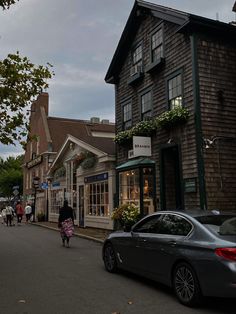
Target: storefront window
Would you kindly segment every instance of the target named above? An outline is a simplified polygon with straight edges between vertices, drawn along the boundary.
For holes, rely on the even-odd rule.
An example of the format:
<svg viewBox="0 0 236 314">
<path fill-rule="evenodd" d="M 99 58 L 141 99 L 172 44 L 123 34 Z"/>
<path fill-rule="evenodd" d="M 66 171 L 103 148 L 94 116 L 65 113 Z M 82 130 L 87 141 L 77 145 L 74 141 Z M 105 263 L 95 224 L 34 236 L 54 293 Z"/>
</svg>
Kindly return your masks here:
<svg viewBox="0 0 236 314">
<path fill-rule="evenodd" d="M 139 206 L 140 197 L 139 176 L 139 171 L 140 170 L 136 169 L 135 170 L 125 171 L 120 173 L 119 176 L 119 184 L 120 182 L 119 189 L 120 187 L 119 195 L 120 199 L 119 200 L 119 204 L 130 203 L 134 203 Z"/>
<path fill-rule="evenodd" d="M 106 180 L 107 181 L 93 182 L 95 183 L 86 184 L 86 188 L 87 202 L 88 200 L 87 207 L 87 213 L 88 215 L 99 216 L 109 216 L 109 204 L 108 185 L 108 181 Z"/>
<path fill-rule="evenodd" d="M 141 166 L 138 168 L 136 168 L 119 172 L 119 205 L 132 203 L 139 207 L 142 215 L 146 215 L 155 212 L 155 201 L 154 203 L 155 197 L 155 167 Z"/>
<path fill-rule="evenodd" d="M 59 214 L 59 210 L 61 206 L 62 208 L 63 202 L 63 190 L 51 190 L 51 213 L 55 214 Z"/>
<path fill-rule="evenodd" d="M 154 212 L 153 199 L 154 195 L 153 194 L 154 189 L 153 188 L 153 168 L 143 168 L 143 200 L 144 210 L 144 214 L 149 214 L 153 212 Z"/>
</svg>

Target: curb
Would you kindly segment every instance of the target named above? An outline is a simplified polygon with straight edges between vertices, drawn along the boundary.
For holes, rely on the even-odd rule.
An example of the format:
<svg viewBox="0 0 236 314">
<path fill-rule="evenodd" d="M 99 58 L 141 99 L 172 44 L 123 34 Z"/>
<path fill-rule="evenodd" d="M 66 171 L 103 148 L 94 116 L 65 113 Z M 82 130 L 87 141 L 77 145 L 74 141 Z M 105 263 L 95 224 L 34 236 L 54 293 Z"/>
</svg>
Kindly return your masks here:
<svg viewBox="0 0 236 314">
<path fill-rule="evenodd" d="M 104 242 L 104 240 L 96 238 L 91 236 L 80 234 L 75 232 L 74 235 L 75 236 L 89 240 L 97 242 L 103 244 Z M 41 227 L 48 229 L 53 230 L 58 232 L 59 230 L 56 228 L 40 224 L 34 223 L 30 223 L 33 225 Z"/>
</svg>

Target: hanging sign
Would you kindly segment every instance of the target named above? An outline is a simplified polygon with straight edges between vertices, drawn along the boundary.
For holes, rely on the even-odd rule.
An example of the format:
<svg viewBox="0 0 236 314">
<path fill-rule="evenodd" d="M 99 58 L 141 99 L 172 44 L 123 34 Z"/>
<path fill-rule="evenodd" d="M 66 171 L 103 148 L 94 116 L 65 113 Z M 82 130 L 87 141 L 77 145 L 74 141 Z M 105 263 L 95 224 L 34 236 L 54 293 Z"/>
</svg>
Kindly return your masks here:
<svg viewBox="0 0 236 314">
<path fill-rule="evenodd" d="M 151 138 L 149 137 L 134 136 L 133 139 L 133 155 L 134 157 L 143 156 L 151 156 Z"/>
</svg>

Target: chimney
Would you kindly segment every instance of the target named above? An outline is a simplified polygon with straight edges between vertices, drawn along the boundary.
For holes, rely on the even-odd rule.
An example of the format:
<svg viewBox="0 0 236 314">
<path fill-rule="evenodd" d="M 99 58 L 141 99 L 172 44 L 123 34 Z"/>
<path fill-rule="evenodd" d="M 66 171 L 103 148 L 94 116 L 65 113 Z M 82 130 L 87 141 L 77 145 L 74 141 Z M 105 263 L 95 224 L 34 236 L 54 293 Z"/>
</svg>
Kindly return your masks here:
<svg viewBox="0 0 236 314">
<path fill-rule="evenodd" d="M 40 94 L 34 102 L 33 102 L 31 106 L 31 110 L 32 112 L 36 112 L 40 107 L 44 107 L 46 115 L 47 117 L 48 115 L 49 100 L 49 96 L 48 93 L 44 92 Z"/>
<path fill-rule="evenodd" d="M 100 118 L 98 117 L 91 117 L 90 120 L 91 123 L 100 123 Z"/>
</svg>

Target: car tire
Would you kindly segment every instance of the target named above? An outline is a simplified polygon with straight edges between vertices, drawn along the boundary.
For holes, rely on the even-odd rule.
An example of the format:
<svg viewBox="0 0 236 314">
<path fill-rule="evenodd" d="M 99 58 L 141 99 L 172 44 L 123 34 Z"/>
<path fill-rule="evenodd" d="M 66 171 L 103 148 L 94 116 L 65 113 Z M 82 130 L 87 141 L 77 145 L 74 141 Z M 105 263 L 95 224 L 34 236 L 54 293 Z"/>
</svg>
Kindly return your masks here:
<svg viewBox="0 0 236 314">
<path fill-rule="evenodd" d="M 113 273 L 117 272 L 118 268 L 117 265 L 116 254 L 114 249 L 111 243 L 107 243 L 104 248 L 103 256 L 104 264 L 105 267 L 108 272 Z"/>
<path fill-rule="evenodd" d="M 191 307 L 199 305 L 201 303 L 202 297 L 200 286 L 196 275 L 195 272 L 191 266 L 187 263 L 182 262 L 184 263 L 180 263 L 175 267 L 173 275 L 173 287 L 176 295 L 179 301 L 183 304 Z"/>
</svg>

